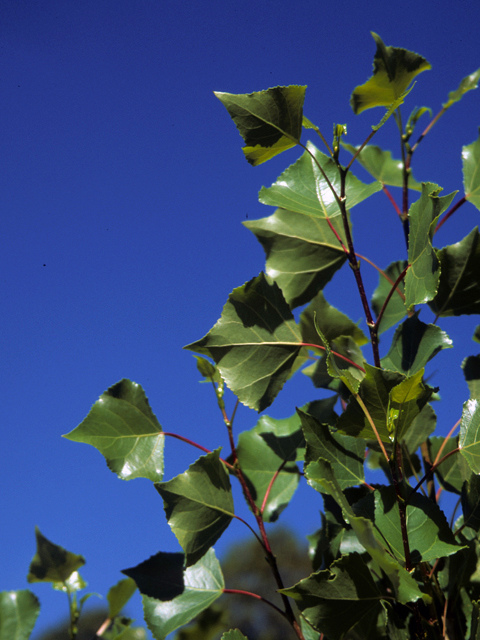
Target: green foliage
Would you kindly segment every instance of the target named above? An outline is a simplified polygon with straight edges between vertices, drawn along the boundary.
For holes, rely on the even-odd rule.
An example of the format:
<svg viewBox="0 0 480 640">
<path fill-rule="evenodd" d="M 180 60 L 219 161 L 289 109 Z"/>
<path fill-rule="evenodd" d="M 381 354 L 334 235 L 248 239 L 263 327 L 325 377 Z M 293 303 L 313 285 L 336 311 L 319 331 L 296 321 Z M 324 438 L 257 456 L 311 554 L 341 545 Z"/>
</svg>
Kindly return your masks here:
<svg viewBox="0 0 480 640">
<path fill-rule="evenodd" d="M 429 363 L 454 343 L 436 321 L 445 317 L 480 313 L 480 247 L 478 227 L 446 247 L 435 247 L 435 231 L 467 202 L 480 210 L 480 138 L 462 148 L 464 195 L 453 204 L 457 192 L 441 196 L 442 187 L 433 182 L 418 183 L 412 176 L 412 159 L 438 119 L 479 83 L 480 69 L 463 79 L 414 144 L 410 142 L 422 116 L 433 113 L 429 107 L 413 108 L 404 128 L 400 108 L 413 87 L 413 79 L 432 66 L 421 55 L 385 44 L 375 33 L 374 76 L 352 92 L 351 105 L 356 114 L 377 106 L 385 107 L 385 114 L 361 145 L 343 144 L 347 125 L 334 123 L 332 148 L 319 128 L 303 115 L 306 87 L 285 86 L 247 94 L 216 93 L 242 135 L 246 160 L 254 166 L 298 145 L 302 155 L 258 196 L 262 204 L 276 209 L 265 218 L 245 222 L 266 252 L 266 271 L 233 289 L 217 322 L 206 335 L 185 348 L 194 352 L 198 371 L 211 385 L 230 447 L 225 457 L 177 434 L 164 433 L 140 385 L 122 379 L 102 394 L 82 423 L 65 437 L 95 446 L 121 479 L 148 478 L 162 498 L 167 520 L 184 553 L 159 553 L 123 573 L 130 577 L 109 590 L 109 623 L 102 632 L 107 639 L 134 640 L 143 633 L 118 614 L 137 586 L 142 594 L 146 623 L 156 640 L 178 630 L 177 640 L 211 640 L 223 632 L 222 640 L 245 640 L 244 629 L 227 629 L 216 599 L 248 596 L 282 619 L 291 636 L 303 640 L 459 639 L 480 637 L 480 355 L 465 355 L 462 366 L 466 384 L 463 413 L 446 437 L 434 436 L 437 417 L 430 403 L 440 397 L 427 383 Z M 260 557 L 250 566 L 243 556 L 238 560 L 252 572 L 266 570 L 275 588 L 272 596 L 257 585 L 227 588 L 213 546 L 236 517 L 232 486 L 239 486 L 250 511 L 250 527 Z M 287 581 L 288 549 L 278 554 L 266 524 L 275 522 L 293 499 L 300 484 L 324 503 L 320 529 L 309 537 L 311 567 Z M 351 210 L 362 201 L 376 202 L 383 190 L 400 221 L 406 250 L 383 269 L 356 253 Z M 77 572 L 84 559 L 50 542 L 37 531 L 37 549 L 27 580 L 48 581 L 69 596 L 72 640 L 76 637 L 78 616 L 89 593 L 77 602 L 77 593 L 86 586 Z M 301 369 L 316 389 L 311 402 L 280 420 L 263 414 L 254 427 L 238 434 L 232 430 L 237 407 L 230 409 L 225 387 L 241 403 L 260 413 L 272 404 L 290 377 Z M 31 592 L 8 592 L 0 600 L 0 637 L 28 638 L 39 608 Z M 323 290 L 347 262 L 358 290 L 365 321 L 364 327 L 328 302 Z M 205 451 L 179 476 L 163 482 L 163 440 L 171 434 Z M 395 160 L 389 152 L 368 142 L 393 114 L 398 129 L 402 160 Z M 458 497 L 463 513 L 450 525 L 437 499 L 442 491 Z M 362 273 L 365 263 L 376 267 L 381 279 L 369 302 Z M 357 160 L 373 178 L 369 185 L 362 182 L 351 172 Z M 317 134 L 325 147 L 324 152 L 302 138 L 303 129 Z M 390 345 L 383 345 L 380 358 L 379 334 L 395 327 Z M 385 472 L 385 485 L 369 480 L 372 468 Z M 437 316 L 432 324 L 421 320 L 422 306 Z M 399 206 L 388 188 L 401 189 Z M 480 342 L 480 328 L 472 326 L 473 339 Z M 355 225 L 376 223 L 359 219 Z"/>
</svg>

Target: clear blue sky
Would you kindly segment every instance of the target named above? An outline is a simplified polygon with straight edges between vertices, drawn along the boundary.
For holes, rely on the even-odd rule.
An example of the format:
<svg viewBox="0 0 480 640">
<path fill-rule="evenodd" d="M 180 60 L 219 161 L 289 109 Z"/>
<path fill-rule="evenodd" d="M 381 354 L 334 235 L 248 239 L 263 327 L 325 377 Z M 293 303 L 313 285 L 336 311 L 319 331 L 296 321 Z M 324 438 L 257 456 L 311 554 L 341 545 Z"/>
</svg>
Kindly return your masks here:
<svg viewBox="0 0 480 640">
<path fill-rule="evenodd" d="M 0 173 L 1 233 L 1 476 L 0 573 L 2 590 L 25 588 L 28 565 L 35 550 L 34 525 L 49 538 L 88 559 L 82 573 L 92 591 L 103 593 L 122 576 L 118 570 L 135 565 L 158 551 L 179 550 L 165 519 L 161 499 L 147 480 L 123 482 L 110 472 L 98 451 L 60 438 L 83 419 L 100 393 L 125 376 L 142 385 L 163 428 L 193 438 L 209 448 L 228 444 L 211 391 L 200 384 L 192 356 L 181 347 L 203 336 L 216 321 L 231 289 L 258 274 L 264 263 L 263 250 L 241 221 L 270 215 L 271 210 L 257 202 L 257 192 L 299 156 L 294 150 L 254 170 L 244 161 L 239 134 L 212 90 L 245 93 L 278 85 L 308 84 L 305 113 L 330 136 L 334 122 L 348 123 L 348 142 L 358 145 L 382 115 L 381 109 L 355 117 L 349 106 L 350 91 L 370 77 L 375 46 L 369 31 L 377 32 L 387 44 L 416 50 L 432 63 L 434 69 L 421 75 L 407 100 L 406 115 L 415 105 L 430 105 L 435 113 L 462 78 L 480 66 L 478 35 L 480 8 L 477 1 L 332 2 L 304 0 L 173 2 L 154 0 L 57 0 L 9 0 L 0 7 L 1 169 Z M 436 181 L 446 190 L 462 189 L 460 149 L 478 136 L 480 91 L 469 94 L 441 120 L 418 153 L 413 168 L 416 179 Z M 383 266 L 404 255 L 402 231 L 388 202 L 379 193 L 373 203 L 354 209 L 357 249 Z M 454 423 L 468 394 L 466 385 L 452 386 L 450 374 L 465 356 L 479 352 L 471 337 L 479 318 L 472 317 L 456 329 L 455 323 L 443 322 L 458 348 L 440 355 L 429 367 L 445 401 L 437 407 L 440 432 L 445 434 Z M 318 528 L 319 498 L 309 489 L 281 517 L 303 535 Z M 300 375 L 290 383 L 267 414 L 284 418 L 317 394 L 307 379 Z M 459 240 L 478 222 L 479 212 L 468 203 L 443 227 L 436 240 L 439 247 Z M 362 311 L 346 271 L 326 287 L 326 298 L 358 320 Z M 37 629 L 43 629 L 66 610 L 64 599 L 47 585 L 33 586 L 43 605 Z M 182 472 L 198 455 L 186 445 L 167 440 L 166 479 Z M 229 542 L 248 534 L 235 521 L 216 547 L 220 555 Z M 376 141 L 400 154 L 392 120 Z M 236 432 L 253 427 L 257 416 L 246 409 L 237 415 Z M 370 293 L 378 277 L 364 267 Z M 129 613 L 142 618 L 138 598 Z"/>
</svg>

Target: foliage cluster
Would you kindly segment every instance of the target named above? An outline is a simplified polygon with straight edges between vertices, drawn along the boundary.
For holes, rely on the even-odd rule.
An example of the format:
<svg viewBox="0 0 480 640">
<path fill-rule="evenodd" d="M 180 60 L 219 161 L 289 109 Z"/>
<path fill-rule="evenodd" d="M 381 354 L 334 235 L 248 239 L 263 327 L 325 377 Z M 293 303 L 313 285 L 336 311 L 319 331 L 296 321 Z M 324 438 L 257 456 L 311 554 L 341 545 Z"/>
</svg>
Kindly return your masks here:
<svg viewBox="0 0 480 640">
<path fill-rule="evenodd" d="M 404 124 L 401 108 L 417 75 L 431 67 L 426 58 L 401 48 L 387 46 L 373 33 L 376 46 L 372 77 L 352 92 L 351 105 L 355 114 L 380 105 L 387 112 L 359 147 L 344 143 L 347 125 L 335 124 L 332 144 L 303 112 L 306 86 L 286 86 L 243 95 L 216 93 L 242 135 L 246 160 L 255 167 L 293 146 L 301 147 L 302 155 L 268 188 L 261 188 L 259 202 L 276 208 L 268 217 L 246 223 L 266 252 L 266 271 L 231 291 L 218 322 L 203 338 L 185 347 L 195 353 L 200 374 L 212 384 L 231 450 L 227 458 L 177 434 L 163 431 L 140 385 L 123 379 L 103 393 L 80 425 L 65 437 L 95 446 L 104 456 L 110 469 L 123 479 L 149 478 L 163 500 L 166 517 L 183 553 L 159 553 L 124 573 L 129 577 L 114 588 L 109 616 L 117 626 L 98 634 L 105 638 L 140 639 L 142 633 L 117 617 L 127 597 L 136 586 L 142 594 L 146 622 L 155 639 L 160 640 L 203 613 L 201 620 L 181 637 L 209 638 L 218 633 L 218 621 L 209 608 L 224 593 L 241 593 L 268 606 L 290 624 L 292 637 L 309 640 L 480 638 L 480 355 L 466 356 L 462 368 L 471 394 L 447 437 L 433 436 L 437 419 L 432 405 L 439 393 L 424 380 L 425 365 L 453 342 L 437 323 L 446 317 L 480 313 L 480 238 L 477 226 L 464 238 L 440 249 L 434 246 L 435 232 L 467 201 L 480 210 L 480 137 L 462 148 L 464 195 L 441 195 L 442 187 L 432 182 L 419 184 L 412 175 L 412 159 L 437 120 L 479 83 L 480 69 L 463 79 L 413 144 L 419 120 L 433 112 L 427 107 L 415 108 Z M 212 548 L 236 515 L 230 481 L 239 482 L 254 522 L 247 523 L 261 548 L 280 595 L 279 605 L 255 592 L 225 589 L 221 566 Z M 323 496 L 322 528 L 309 537 L 312 573 L 291 586 L 284 583 L 281 557 L 277 558 L 264 524 L 276 521 L 292 498 L 300 481 Z M 352 208 L 382 190 L 397 213 L 407 251 L 384 269 L 356 253 L 351 221 Z M 38 550 L 30 568 L 29 581 L 46 580 L 70 594 L 73 639 L 77 615 L 86 597 L 77 602 L 76 593 L 83 586 L 77 571 L 84 559 L 53 545 L 37 532 Z M 234 416 L 239 402 L 261 413 L 271 405 L 287 380 L 300 369 L 323 394 L 282 421 L 263 415 L 253 429 L 234 435 Z M 0 638 L 28 638 L 36 613 L 35 596 L 28 591 L 3 593 L 0 605 Z M 357 286 L 366 322 L 366 332 L 326 300 L 322 289 L 347 263 Z M 182 474 L 167 481 L 162 480 L 165 438 L 181 438 L 205 453 Z M 387 121 L 397 123 L 402 153 L 401 160 L 369 142 Z M 462 514 L 449 523 L 437 500 L 442 490 L 458 496 Z M 376 267 L 380 282 L 369 301 L 363 282 L 360 259 Z M 388 353 L 380 357 L 379 335 L 396 326 Z M 369 484 L 364 467 L 384 470 L 385 484 Z M 375 179 L 366 185 L 350 171 L 356 161 Z M 319 137 L 325 152 L 301 138 L 304 128 Z M 225 386 L 237 397 L 235 408 L 228 414 L 224 397 Z M 435 321 L 425 324 L 419 315 L 425 304 L 434 312 Z M 223 632 L 222 640 L 246 640 L 242 631 Z M 472 328 L 473 339 L 480 343 L 480 327 Z M 395 200 L 392 188 L 399 188 L 400 204 Z"/>
</svg>

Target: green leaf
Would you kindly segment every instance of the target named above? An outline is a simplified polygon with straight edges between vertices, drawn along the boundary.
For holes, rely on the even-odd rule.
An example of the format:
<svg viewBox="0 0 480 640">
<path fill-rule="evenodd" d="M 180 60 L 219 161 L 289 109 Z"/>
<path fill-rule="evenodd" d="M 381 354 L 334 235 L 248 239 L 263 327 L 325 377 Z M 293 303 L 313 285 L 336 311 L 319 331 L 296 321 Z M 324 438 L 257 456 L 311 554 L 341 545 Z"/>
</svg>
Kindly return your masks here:
<svg viewBox="0 0 480 640">
<path fill-rule="evenodd" d="M 217 605 L 213 605 L 204 610 L 187 626 L 182 628 L 175 636 L 175 640 L 218 640 L 219 634 L 225 629 L 226 623 L 225 619 L 227 613 L 224 609 Z"/>
<path fill-rule="evenodd" d="M 349 336 L 360 346 L 367 343 L 368 339 L 360 328 L 347 316 L 328 303 L 321 291 L 315 297 L 307 308 L 301 313 L 299 326 L 304 343 L 319 344 L 319 337 L 315 325 L 315 319 L 325 338 L 329 342 L 341 336 Z"/>
<path fill-rule="evenodd" d="M 420 413 L 433 394 L 433 389 L 423 384 L 423 376 L 424 370 L 422 369 L 411 376 L 406 378 L 392 389 L 389 394 L 390 398 L 387 418 L 387 427 L 390 428 L 394 427 L 397 439 L 401 440 L 412 426 L 414 420 Z M 392 421 L 389 426 L 388 421 Z"/>
<path fill-rule="evenodd" d="M 381 361 L 384 368 L 400 372 L 410 376 L 423 369 L 427 362 L 443 349 L 453 347 L 452 339 L 436 325 L 423 323 L 418 317 L 418 312 L 407 319 L 396 329 L 389 352 Z"/>
<path fill-rule="evenodd" d="M 445 247 L 437 252 L 437 257 L 440 262 L 441 272 L 437 294 L 429 304 L 434 313 L 441 317 L 476 314 L 480 314 L 480 234 L 476 226 L 468 235 L 459 242 Z"/>
<path fill-rule="evenodd" d="M 306 86 L 277 87 L 262 91 L 249 94 L 234 94 L 215 92 L 216 96 L 226 108 L 238 129 L 246 144 L 243 149 L 245 156 L 249 163 L 255 166 L 265 162 L 279 153 L 296 145 L 300 140 L 302 126 L 303 108 Z"/>
<path fill-rule="evenodd" d="M 470 391 L 470 398 L 475 399 L 480 401 L 480 354 L 467 357 L 462 363 L 461 367 Z"/>
<path fill-rule="evenodd" d="M 185 569 L 183 577 L 184 590 L 181 594 L 171 600 L 165 602 L 143 595 L 143 603 L 145 620 L 155 640 L 164 640 L 168 634 L 189 622 L 214 602 L 223 593 L 224 583 L 220 565 L 212 548 L 195 564 Z"/>
<path fill-rule="evenodd" d="M 477 88 L 480 77 L 480 68 L 471 74 L 462 79 L 458 88 L 458 89 L 449 93 L 447 102 L 442 104 L 445 109 L 449 108 L 452 104 L 460 100 L 466 92 Z"/>
<path fill-rule="evenodd" d="M 130 578 L 122 579 L 115 585 L 110 588 L 107 595 L 107 599 L 109 604 L 109 618 L 113 619 L 116 615 L 117 616 L 136 591 L 137 586 L 134 580 Z"/>
<path fill-rule="evenodd" d="M 462 486 L 461 500 L 464 519 L 464 525 L 469 527 L 477 532 L 480 530 L 480 477 L 475 474 L 471 474 L 470 478 Z"/>
<path fill-rule="evenodd" d="M 430 434 L 434 432 L 436 425 L 436 415 L 430 404 L 426 404 L 412 422 L 410 428 L 401 439 L 402 444 L 403 444 L 411 455 L 418 449 L 421 444 L 425 442 Z"/>
<path fill-rule="evenodd" d="M 480 343 L 480 325 L 478 325 L 475 330 L 474 334 L 472 338 L 475 341 Z"/>
<path fill-rule="evenodd" d="M 408 259 L 410 267 L 405 277 L 405 304 L 409 309 L 415 305 L 427 302 L 436 296 L 440 272 L 438 260 L 432 245 L 432 240 L 436 224 L 439 217 L 452 201 L 455 193 L 439 197 L 439 193 L 442 189 L 438 185 L 431 183 L 422 183 L 422 193 L 419 199 L 411 205 L 409 212 L 409 219 L 410 223 Z"/>
<path fill-rule="evenodd" d="M 258 428 L 258 432 L 264 441 L 268 446 L 281 460 L 293 461 L 304 461 L 305 442 L 301 427 L 301 423 L 298 415 L 295 412 L 292 416 L 282 419 L 276 419 L 266 415 L 260 417 L 255 428 Z M 334 415 L 332 399 L 326 399 L 321 401 L 317 401 L 307 404 L 306 407 L 316 407 L 322 405 L 316 410 L 324 411 L 326 415 Z"/>
<path fill-rule="evenodd" d="M 438 506 L 421 494 L 415 493 L 409 498 L 406 515 L 408 536 L 412 563 L 415 565 L 421 562 L 430 562 L 442 557 L 448 556 L 458 552 L 462 547 L 456 540 L 443 513 Z M 386 487 L 382 486 L 375 491 L 375 525 L 382 535 L 386 544 L 396 559 L 404 563 L 405 559 L 400 522 L 399 508 L 393 486 Z"/>
<path fill-rule="evenodd" d="M 357 160 L 367 172 L 383 185 L 401 187 L 403 187 L 403 161 L 392 158 L 391 152 L 382 150 L 380 147 L 373 145 L 366 145 L 357 157 Z M 421 184 L 414 179 L 412 174 L 409 174 L 408 188 L 421 192 Z M 342 147 L 349 151 L 353 156 L 357 151 L 358 147 L 346 143 L 342 143 Z"/>
<path fill-rule="evenodd" d="M 262 411 L 271 404 L 289 376 L 302 347 L 301 335 L 290 310 L 277 284 L 269 282 L 263 273 L 235 290 L 230 295 L 219 320 L 206 336 L 184 348 L 210 357 L 215 361 L 222 377 L 228 386 L 241 402 L 258 411 Z"/>
<path fill-rule="evenodd" d="M 377 318 L 393 285 L 401 274 L 405 269 L 407 265 L 407 261 L 397 261 L 390 264 L 385 270 L 386 277 L 380 274 L 379 279 L 379 283 L 373 294 L 371 301 L 372 306 Z M 404 298 L 405 286 L 403 279 L 397 286 L 397 289 L 391 297 L 380 322 L 379 333 L 382 333 L 404 318 L 407 314 Z"/>
<path fill-rule="evenodd" d="M 276 473 L 280 470 L 271 488 L 263 513 L 263 519 L 267 522 L 274 522 L 289 503 L 299 483 L 299 471 L 297 465 L 293 462 L 288 462 L 282 466 L 285 460 L 295 460 L 298 446 L 305 446 L 298 420 L 296 431 L 283 437 L 273 432 L 271 421 L 261 418 L 258 424 L 251 430 L 240 433 L 238 439 L 237 454 L 239 463 L 248 483 L 257 508 L 261 509 L 267 490 Z"/>
<path fill-rule="evenodd" d="M 197 368 L 200 373 L 204 378 L 213 379 L 215 376 L 217 370 L 216 370 L 215 366 L 211 364 L 208 360 L 199 356 L 194 356 L 197 362 Z"/>
<path fill-rule="evenodd" d="M 309 464 L 306 471 L 306 480 L 318 491 L 331 495 L 341 508 L 345 520 L 353 529 L 360 543 L 389 578 L 392 585 L 398 601 L 404 603 L 415 601 L 422 597 L 425 602 L 431 601 L 429 596 L 421 592 L 415 580 L 391 555 L 384 544 L 378 538 L 372 523 L 369 519 L 357 516 L 348 502 L 333 472 L 331 465 L 327 461 L 320 459 L 316 462 Z"/>
<path fill-rule="evenodd" d="M 248 638 L 241 633 L 238 629 L 234 629 L 236 630 L 231 630 L 223 634 L 221 640 L 248 640 Z"/>
<path fill-rule="evenodd" d="M 350 103 L 355 114 L 359 114 L 363 111 L 378 106 L 389 106 L 399 98 L 406 90 L 417 74 L 432 68 L 427 60 L 418 54 L 401 48 L 386 46 L 378 35 L 371 32 L 377 46 L 373 65 L 374 69 L 373 76 L 363 85 L 357 86 L 352 94 Z"/>
<path fill-rule="evenodd" d="M 29 583 L 40 582 L 63 582 L 67 580 L 72 573 L 85 564 L 85 559 L 80 555 L 75 554 L 68 551 L 62 547 L 53 543 L 43 536 L 38 527 L 35 530 L 37 550 L 31 562 L 27 579 Z"/>
<path fill-rule="evenodd" d="M 441 486 L 447 491 L 460 495 L 465 478 L 464 475 L 466 469 L 468 475 L 468 466 L 464 460 L 458 455 L 452 455 L 444 461 L 435 470 L 435 474 Z M 458 448 L 458 438 L 449 438 L 446 442 L 444 437 L 435 436 L 428 439 L 427 443 L 431 461 L 435 461 L 440 450 L 442 448 L 441 458 Z"/>
<path fill-rule="evenodd" d="M 469 466 L 473 473 L 480 474 L 480 410 L 479 401 L 475 399 L 471 399 L 464 403 L 460 428 L 459 444 L 460 452 L 467 461 Z"/>
<path fill-rule="evenodd" d="M 317 572 L 290 588 L 282 589 L 281 593 L 292 597 L 305 618 L 310 624 L 333 640 L 339 640 L 359 622 L 367 616 L 377 618 L 382 610 L 381 600 L 382 595 L 372 577 L 370 570 L 359 554 L 354 553 L 344 557 L 332 564 L 328 570 Z"/>
<path fill-rule="evenodd" d="M 428 113 L 431 119 L 432 115 L 432 109 L 428 107 L 416 107 L 411 113 L 408 119 L 407 123 L 405 127 L 405 133 L 408 138 L 410 138 L 420 117 L 426 113 Z M 409 186 L 412 177 L 410 174 Z"/>
<path fill-rule="evenodd" d="M 40 611 L 40 604 L 36 596 L 30 590 L 19 590 L 17 591 L 6 591 L 0 592 L 0 640 L 28 640 L 34 627 L 35 623 Z"/>
<path fill-rule="evenodd" d="M 332 432 L 328 425 L 322 424 L 311 415 L 297 408 L 298 414 L 301 420 L 307 446 L 307 452 L 305 458 L 305 463 L 315 462 L 320 458 L 327 460 L 330 464 L 342 490 L 348 487 L 364 483 L 364 464 L 366 444 L 364 440 Z"/>
<path fill-rule="evenodd" d="M 131 588 L 131 582 L 137 587 L 142 595 L 162 601 L 170 601 L 182 594 L 185 590 L 184 579 L 184 567 L 185 557 L 183 553 L 170 553 L 160 552 L 136 566 L 121 571 L 128 576 L 128 584 L 121 593 L 113 596 L 113 603 L 109 600 L 111 609 L 117 609 Z"/>
<path fill-rule="evenodd" d="M 462 148 L 463 171 L 465 195 L 466 199 L 476 206 L 477 209 L 480 209 L 480 134 L 476 141 L 469 145 Z"/>
<path fill-rule="evenodd" d="M 196 563 L 220 537 L 230 523 L 234 515 L 234 508 L 229 477 L 224 465 L 219 458 L 219 449 L 199 458 L 186 472 L 167 482 L 156 483 L 155 487 L 163 498 L 167 520 L 186 555 L 186 566 L 189 567 Z"/>
<path fill-rule="evenodd" d="M 76 591 L 82 590 L 87 587 L 87 583 L 77 571 L 75 571 L 64 581 L 58 582 L 54 582 L 52 585 L 53 589 L 67 593 L 73 593 Z M 82 600 L 85 599 L 85 600 L 94 595 L 99 595 L 97 594 L 88 594 L 85 596 L 83 596 Z"/>
<path fill-rule="evenodd" d="M 127 480 L 142 477 L 155 481 L 161 480 L 163 476 L 163 451 L 164 439 L 161 426 L 151 409 L 144 391 L 140 385 L 124 378 L 104 392 L 93 406 L 87 416 L 78 427 L 63 437 L 73 441 L 89 444 L 98 449 L 106 459 L 108 467 L 122 479 Z"/>
</svg>

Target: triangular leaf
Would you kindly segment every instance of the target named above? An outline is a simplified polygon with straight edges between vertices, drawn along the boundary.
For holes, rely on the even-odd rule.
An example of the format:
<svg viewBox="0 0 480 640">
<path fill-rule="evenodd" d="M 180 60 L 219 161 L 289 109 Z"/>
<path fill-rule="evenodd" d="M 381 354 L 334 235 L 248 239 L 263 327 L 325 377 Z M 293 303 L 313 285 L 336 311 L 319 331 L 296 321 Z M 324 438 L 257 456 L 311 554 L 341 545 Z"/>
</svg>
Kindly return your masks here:
<svg viewBox="0 0 480 640">
<path fill-rule="evenodd" d="M 156 483 L 155 487 L 163 498 L 167 520 L 186 555 L 186 566 L 191 566 L 199 560 L 218 539 L 229 525 L 234 515 L 234 508 L 229 477 L 224 465 L 219 458 L 219 449 L 199 458 L 187 471 L 167 482 Z"/>
<path fill-rule="evenodd" d="M 262 411 L 271 404 L 289 376 L 302 347 L 301 335 L 290 310 L 278 286 L 268 281 L 263 274 L 233 291 L 224 307 L 221 318 L 204 338 L 184 348 L 210 356 L 216 363 L 221 374 L 227 385 L 239 400 L 251 408 Z"/>
<path fill-rule="evenodd" d="M 135 593 L 137 586 L 135 582 L 132 578 L 128 578 L 121 580 L 115 585 L 110 588 L 107 595 L 107 599 L 109 604 L 109 617 L 112 619 L 120 613 L 123 608 L 133 595 Z"/>
<path fill-rule="evenodd" d="M 436 296 L 429 304 L 434 313 L 441 317 L 475 314 L 480 313 L 480 234 L 476 226 L 468 235 L 459 242 L 445 247 L 437 252 L 437 257 L 440 261 L 441 273 Z"/>
<path fill-rule="evenodd" d="M 477 209 L 480 209 L 480 134 L 476 141 L 469 145 L 462 148 L 463 171 L 465 195 L 466 199 L 476 206 Z"/>
<path fill-rule="evenodd" d="M 117 614 L 125 604 L 124 600 L 128 593 L 133 593 L 137 587 L 142 595 L 162 601 L 170 601 L 182 594 L 185 590 L 184 579 L 184 567 L 185 557 L 183 553 L 170 553 L 160 552 L 134 567 L 121 571 L 128 576 L 128 581 L 124 580 L 121 592 L 117 591 L 109 601 L 111 610 L 117 610 Z M 133 592 L 131 583 L 133 583 Z"/>
<path fill-rule="evenodd" d="M 67 580 L 72 573 L 85 564 L 85 559 L 80 555 L 68 551 L 62 547 L 51 542 L 41 533 L 37 526 L 35 531 L 37 546 L 37 551 L 31 562 L 27 579 L 29 583 L 40 582 L 63 582 Z"/>
<path fill-rule="evenodd" d="M 387 278 L 380 274 L 379 279 L 379 283 L 373 294 L 371 301 L 374 312 L 378 316 L 393 285 L 408 265 L 406 261 L 397 261 L 392 263 L 386 268 L 384 273 Z M 397 286 L 397 288 L 390 299 L 381 320 L 379 328 L 379 333 L 381 333 L 397 323 L 407 315 L 407 310 L 405 306 L 405 285 L 403 279 Z"/>
<path fill-rule="evenodd" d="M 378 106 L 388 107 L 404 93 L 416 75 L 423 71 L 431 69 L 430 63 L 420 55 L 402 48 L 386 46 L 378 35 L 371 32 L 377 46 L 373 65 L 374 69 L 373 76 L 363 85 L 357 86 L 352 94 L 350 102 L 354 113 L 358 114 L 367 109 Z"/>
<path fill-rule="evenodd" d="M 164 640 L 168 634 L 189 622 L 214 602 L 223 593 L 224 583 L 220 565 L 212 548 L 210 549 L 202 559 L 192 566 L 185 569 L 183 577 L 184 591 L 173 599 L 165 602 L 143 595 L 143 603 L 145 620 L 155 640 Z"/>
<path fill-rule="evenodd" d="M 357 157 L 357 161 L 363 166 L 365 170 L 383 185 L 401 187 L 403 187 L 403 165 L 402 160 L 393 159 L 390 151 L 383 150 L 379 147 L 374 145 L 366 145 Z M 412 174 L 410 174 L 408 184 L 409 188 L 417 191 L 421 191 L 421 184 L 414 179 Z M 358 147 L 342 142 L 342 147 L 349 151 L 353 156 L 357 151 Z"/>
<path fill-rule="evenodd" d="M 162 480 L 164 467 L 163 458 L 164 438 L 160 424 L 151 409 L 144 391 L 140 385 L 124 378 L 104 392 L 93 406 L 87 416 L 78 427 L 63 437 L 73 441 L 89 444 L 98 449 L 104 456 L 110 469 L 117 474 L 119 478 L 126 480 L 142 477 L 155 481 Z"/>
<path fill-rule="evenodd" d="M 222 102 L 231 116 L 246 144 L 243 150 L 247 160 L 254 166 L 258 165 L 283 151 L 296 145 L 300 140 L 302 126 L 303 106 L 306 86 L 277 87 L 262 91 L 249 94 L 232 94 L 220 92 L 215 92 L 216 97 Z"/>
<path fill-rule="evenodd" d="M 456 90 L 449 93 L 448 97 L 448 101 L 442 105 L 445 109 L 450 107 L 454 103 L 460 100 L 466 92 L 477 88 L 480 77 L 480 68 L 471 74 L 462 79 L 459 86 Z"/>
<path fill-rule="evenodd" d="M 480 408 L 479 401 L 475 399 L 471 399 L 464 403 L 460 429 L 459 444 L 460 452 L 467 461 L 473 473 L 480 474 Z"/>
<path fill-rule="evenodd" d="M 442 189 L 438 185 L 431 183 L 422 183 L 422 193 L 419 199 L 411 205 L 409 213 L 410 228 L 408 261 L 410 266 L 405 279 L 405 303 L 407 308 L 432 300 L 437 292 L 438 283 L 440 272 L 438 260 L 432 245 L 432 240 L 436 224 L 439 217 L 452 201 L 455 193 L 443 196 L 438 195 Z"/>
<path fill-rule="evenodd" d="M 418 312 L 405 321 L 396 329 L 389 352 L 382 360 L 382 366 L 387 369 L 398 371 L 408 376 L 412 375 L 423 369 L 427 362 L 433 358 L 440 350 L 453 347 L 452 339 L 436 325 L 423 323 L 418 317 Z"/>
<path fill-rule="evenodd" d="M 28 640 L 34 627 L 35 623 L 40 611 L 40 604 L 36 596 L 30 590 L 20 590 L 18 591 L 6 591 L 0 592 L 0 640 Z"/>
</svg>

